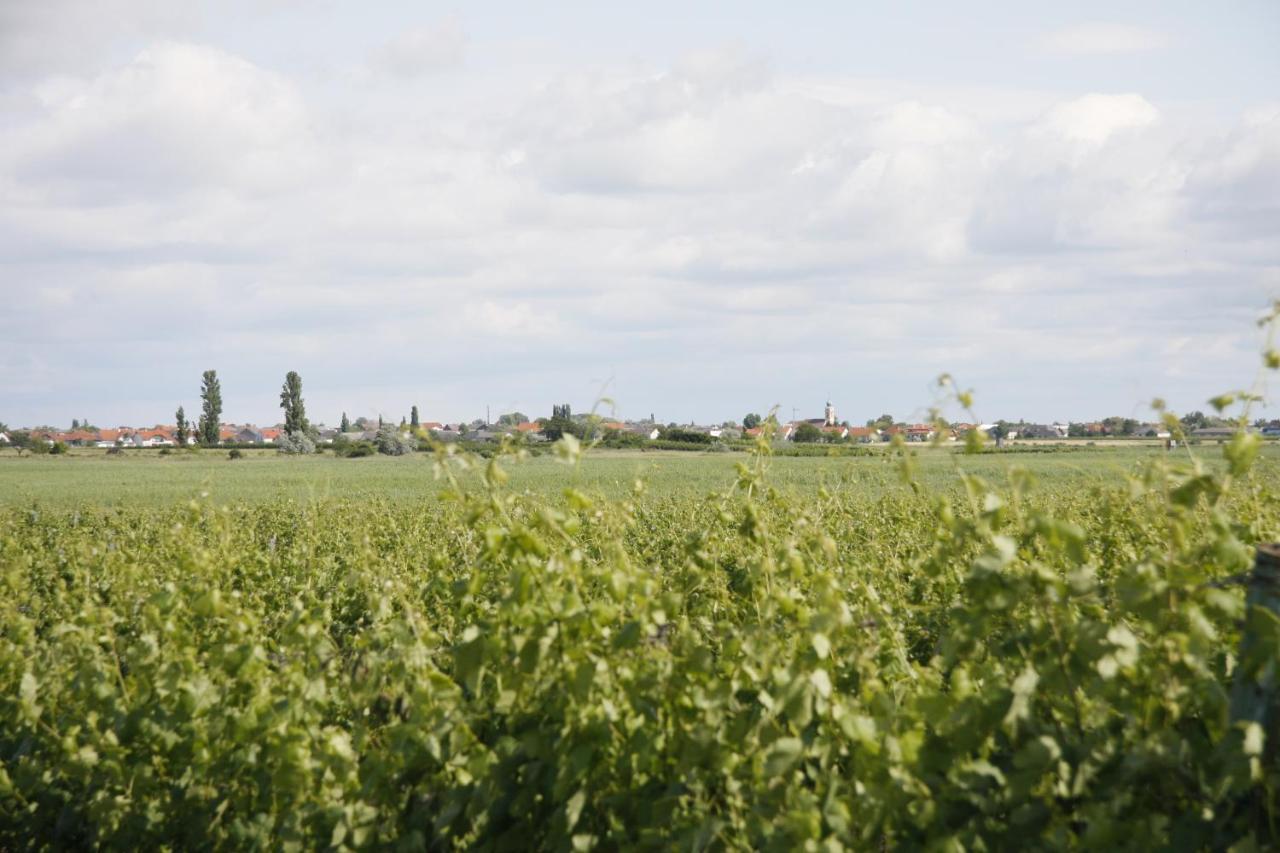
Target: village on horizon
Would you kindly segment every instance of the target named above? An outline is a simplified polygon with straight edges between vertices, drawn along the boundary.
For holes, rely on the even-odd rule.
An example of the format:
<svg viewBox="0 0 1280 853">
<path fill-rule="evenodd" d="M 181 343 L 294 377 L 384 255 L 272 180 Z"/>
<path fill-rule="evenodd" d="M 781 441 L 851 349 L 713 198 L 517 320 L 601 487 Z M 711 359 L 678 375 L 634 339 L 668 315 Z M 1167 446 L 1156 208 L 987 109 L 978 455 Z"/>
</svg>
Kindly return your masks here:
<svg viewBox="0 0 1280 853">
<path fill-rule="evenodd" d="M 1000 421 L 986 423 L 904 422 L 885 414 L 860 426 L 839 418 L 835 406 L 828 400 L 821 417 L 780 421 L 773 415 L 748 414 L 740 421 L 725 421 L 719 424 L 664 424 L 654 419 L 618 420 L 593 414 L 571 414 L 568 405 L 554 407 L 553 417 L 532 419 L 520 412 L 506 413 L 491 421 L 481 418 L 466 423 L 419 420 L 417 405 L 398 424 L 400 434 L 439 441 L 496 442 L 507 436 L 532 441 L 548 441 L 567 431 L 598 437 L 623 436 L 642 441 L 668 440 L 706 443 L 756 438 L 767 432 L 775 442 L 870 443 L 891 441 L 897 435 L 910 442 L 962 441 L 970 431 L 979 430 L 996 440 L 1050 440 L 1075 438 L 1136 437 L 1169 439 L 1172 433 L 1166 424 L 1113 416 L 1099 421 L 1039 423 Z M 195 428 L 182 433 L 176 424 L 162 424 L 146 427 L 121 426 L 101 428 L 75 418 L 67 431 L 45 426 L 12 429 L 0 422 L 0 447 L 25 445 L 37 441 L 71 447 L 124 448 L 153 448 L 203 444 L 262 446 L 276 445 L 287 432 L 283 422 L 266 428 L 251 424 L 219 423 L 217 442 L 202 441 Z M 397 425 L 380 418 L 360 417 L 350 422 L 344 412 L 341 426 L 308 425 L 317 444 L 374 440 L 380 429 Z M 1232 422 L 1193 411 L 1180 420 L 1188 437 L 1214 438 L 1232 434 L 1238 427 Z M 1280 421 L 1257 420 L 1251 427 L 1266 436 L 1280 436 Z M 565 429 L 565 422 L 581 427 Z"/>
</svg>

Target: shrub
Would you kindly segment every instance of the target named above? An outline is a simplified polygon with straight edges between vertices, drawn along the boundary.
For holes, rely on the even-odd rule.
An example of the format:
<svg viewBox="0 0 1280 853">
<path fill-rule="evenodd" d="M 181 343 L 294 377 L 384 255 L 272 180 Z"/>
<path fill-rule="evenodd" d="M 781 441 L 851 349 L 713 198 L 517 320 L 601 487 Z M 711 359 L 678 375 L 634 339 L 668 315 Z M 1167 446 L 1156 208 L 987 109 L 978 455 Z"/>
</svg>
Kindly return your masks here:
<svg viewBox="0 0 1280 853">
<path fill-rule="evenodd" d="M 660 432 L 660 439 L 666 441 L 687 443 L 694 444 L 712 444 L 712 438 L 709 434 L 680 428 L 670 428 Z"/>
<path fill-rule="evenodd" d="M 244 454 L 240 449 L 236 448 L 232 448 L 228 453 L 228 459 L 235 460 L 243 458 Z"/>
<path fill-rule="evenodd" d="M 335 443 L 334 448 L 334 452 L 336 456 L 344 458 L 359 458 L 373 455 L 378 451 L 372 442 L 362 440 L 353 442 L 345 439 L 341 444 Z"/>
<path fill-rule="evenodd" d="M 822 441 L 824 437 L 823 431 L 813 424 L 807 423 L 802 423 L 797 427 L 793 436 L 793 441 L 799 443 L 816 443 Z"/>
<path fill-rule="evenodd" d="M 316 446 L 313 440 L 305 433 L 300 431 L 292 433 L 283 433 L 278 440 L 277 448 L 279 453 L 294 455 L 304 455 L 316 452 Z"/>
<path fill-rule="evenodd" d="M 416 441 L 410 436 L 402 435 L 396 426 L 387 423 L 378 431 L 375 441 L 378 452 L 387 455 L 399 456 L 413 453 L 416 447 Z"/>
</svg>

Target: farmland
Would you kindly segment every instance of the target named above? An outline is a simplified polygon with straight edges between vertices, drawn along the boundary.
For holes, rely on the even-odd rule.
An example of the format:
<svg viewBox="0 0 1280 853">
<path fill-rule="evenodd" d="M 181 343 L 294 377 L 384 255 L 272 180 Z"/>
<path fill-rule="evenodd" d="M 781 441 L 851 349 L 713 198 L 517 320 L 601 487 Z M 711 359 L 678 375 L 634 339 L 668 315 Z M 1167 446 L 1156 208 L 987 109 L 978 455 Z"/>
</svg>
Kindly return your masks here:
<svg viewBox="0 0 1280 853">
<path fill-rule="evenodd" d="M 97 449 L 72 451 L 68 456 L 19 457 L 14 452 L 0 452 L 0 505 L 39 505 L 46 508 L 153 508 L 183 504 L 203 493 L 216 503 L 378 499 L 401 503 L 436 499 L 442 487 L 433 474 L 433 457 L 422 453 L 406 459 L 381 457 L 347 460 L 325 455 L 292 459 L 270 451 L 246 451 L 244 459 L 229 461 L 226 451 L 204 450 L 163 456 L 154 451 L 132 451 L 115 457 Z M 546 454 L 510 467 L 510 489 L 556 497 L 571 483 L 615 498 L 631 493 L 638 478 L 657 495 L 700 495 L 722 491 L 733 480 L 735 465 L 746 458 L 744 454 L 595 450 L 574 470 Z M 1012 466 L 1028 470 L 1052 488 L 1095 482 L 1116 483 L 1125 473 L 1165 454 L 1157 445 L 1130 444 L 1105 447 L 1070 447 L 1059 453 L 1014 453 L 963 458 L 963 469 L 999 481 Z M 847 458 L 776 458 L 771 461 L 770 482 L 777 487 L 810 493 L 821 484 L 872 493 L 898 481 L 892 455 L 879 447 L 871 456 Z M 956 455 L 925 447 L 917 451 L 921 481 L 930 487 L 956 485 Z M 1263 452 L 1264 460 L 1280 459 L 1280 447 L 1268 446 Z M 1220 454 L 1208 448 L 1201 455 L 1212 466 Z"/>
<path fill-rule="evenodd" d="M 1259 607 L 1246 611 L 1244 588 L 1228 580 L 1249 569 L 1256 544 L 1280 539 L 1277 454 L 1244 438 L 1184 455 L 1146 447 L 964 456 L 938 450 L 838 459 L 675 453 L 604 453 L 493 460 L 228 458 L 216 453 L 0 459 L 0 848 L 102 846 L 558 849 L 669 848 L 1113 848 L 1269 846 L 1278 840 L 1275 721 L 1231 696 L 1265 684 L 1280 648 L 1280 622 Z"/>
</svg>

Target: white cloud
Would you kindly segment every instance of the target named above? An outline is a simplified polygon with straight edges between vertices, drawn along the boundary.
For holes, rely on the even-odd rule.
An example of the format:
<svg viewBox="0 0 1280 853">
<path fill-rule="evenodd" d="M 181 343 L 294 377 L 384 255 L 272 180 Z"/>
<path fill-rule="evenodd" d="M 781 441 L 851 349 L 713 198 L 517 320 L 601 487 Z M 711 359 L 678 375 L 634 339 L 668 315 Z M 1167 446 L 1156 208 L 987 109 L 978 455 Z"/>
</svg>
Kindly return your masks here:
<svg viewBox="0 0 1280 853">
<path fill-rule="evenodd" d="M 148 47 L 123 66 L 85 81 L 62 80 L 56 88 L 46 88 L 43 114 L 11 136 L 0 149 L 10 175 L 23 187 L 40 186 L 57 197 L 77 196 L 91 205 L 156 196 L 166 199 L 195 187 L 216 187 L 239 195 L 274 191 L 300 181 L 316 160 L 308 138 L 310 131 L 302 102 L 289 82 L 242 59 L 208 47 L 164 42 Z"/>
<path fill-rule="evenodd" d="M 0 357 L 0 387 L 23 389 L 17 403 L 37 410 L 135 364 L 160 362 L 183 377 L 215 364 L 240 388 L 286 363 L 305 372 L 313 408 L 383 408 L 416 383 L 472 407 L 485 396 L 557 400 L 564 383 L 617 370 L 624 406 L 728 417 L 722 406 L 767 405 L 802 383 L 859 389 L 850 417 L 870 417 L 905 395 L 926 396 L 928 377 L 946 368 L 996 383 L 1026 407 L 994 415 L 1058 417 L 1054 387 L 1068 410 L 1102 393 L 1097 377 L 1153 351 L 1168 368 L 1207 382 L 1195 345 L 1228 356 L 1245 352 L 1243 316 L 1275 286 L 1280 257 L 1272 242 L 1280 187 L 1280 135 L 1275 108 L 1261 108 L 1236 121 L 1179 122 L 1141 94 L 1095 93 L 1057 99 L 1012 97 L 987 110 L 972 90 L 964 98 L 832 79 L 801 84 L 747 53 L 711 50 L 664 66 L 574 68 L 503 83 L 503 100 L 457 97 L 370 77 L 350 99 L 322 97 L 301 78 L 220 48 L 159 41 L 105 71 L 30 85 L 39 108 L 2 116 L 10 132 L 0 139 L 0 248 L 5 280 L 29 282 L 0 317 L 0 339 L 32 351 L 51 338 L 59 344 L 38 361 Z M 681 384 L 694 373 L 713 384 L 693 392 Z M 1194 343 L 1166 351 L 1170 335 Z"/>
<path fill-rule="evenodd" d="M 1054 53 L 1087 55 L 1143 53 L 1162 49 L 1170 45 L 1171 40 L 1167 34 L 1154 30 L 1115 23 L 1093 22 L 1064 28 L 1047 35 L 1042 42 L 1044 48 Z"/>
<path fill-rule="evenodd" d="M 387 41 L 372 52 L 369 58 L 370 65 L 377 70 L 400 78 L 412 78 L 462 65 L 467 39 L 461 23 L 457 18 L 449 18 L 431 25 L 406 31 Z"/>
</svg>

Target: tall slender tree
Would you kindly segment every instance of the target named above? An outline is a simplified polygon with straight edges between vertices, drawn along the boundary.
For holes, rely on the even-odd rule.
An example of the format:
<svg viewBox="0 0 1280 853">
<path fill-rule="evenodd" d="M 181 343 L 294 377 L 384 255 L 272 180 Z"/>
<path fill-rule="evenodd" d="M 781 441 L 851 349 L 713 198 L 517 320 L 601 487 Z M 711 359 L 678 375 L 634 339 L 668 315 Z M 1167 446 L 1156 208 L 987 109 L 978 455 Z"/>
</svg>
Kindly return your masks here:
<svg viewBox="0 0 1280 853">
<path fill-rule="evenodd" d="M 179 446 L 186 446 L 188 442 L 189 432 L 189 426 L 185 416 L 184 407 L 179 406 L 175 414 L 176 427 L 175 434 L 176 441 Z"/>
<path fill-rule="evenodd" d="M 284 411 L 284 431 L 290 435 L 306 433 L 309 426 L 305 412 L 305 406 L 302 396 L 302 382 L 298 373 L 293 370 L 287 373 L 280 397 L 281 407 Z"/>
<path fill-rule="evenodd" d="M 419 411 L 416 404 L 411 407 L 411 415 L 410 424 L 412 429 L 416 431 L 420 428 Z"/>
<path fill-rule="evenodd" d="M 201 391 L 202 407 L 202 412 L 199 424 L 199 438 L 202 443 L 208 445 L 214 445 L 218 443 L 220 422 L 222 411 L 222 403 L 220 383 L 215 370 L 205 370 L 202 375 L 202 387 Z"/>
<path fill-rule="evenodd" d="M 340 432 L 345 433 L 351 431 L 351 423 L 345 410 L 342 414 L 340 425 Z"/>
</svg>

